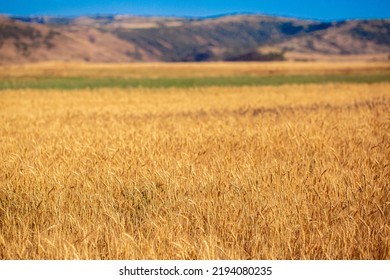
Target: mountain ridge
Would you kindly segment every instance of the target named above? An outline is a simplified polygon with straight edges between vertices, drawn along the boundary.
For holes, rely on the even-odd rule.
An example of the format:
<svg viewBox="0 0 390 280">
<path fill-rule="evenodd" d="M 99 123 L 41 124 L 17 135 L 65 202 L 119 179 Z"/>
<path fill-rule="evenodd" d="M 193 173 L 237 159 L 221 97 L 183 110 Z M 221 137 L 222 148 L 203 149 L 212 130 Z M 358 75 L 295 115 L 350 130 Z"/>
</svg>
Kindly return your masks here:
<svg viewBox="0 0 390 280">
<path fill-rule="evenodd" d="M 383 55 L 390 53 L 390 20 L 357 20 L 325 22 L 255 14 L 240 14 L 234 14 L 200 18 L 132 16 L 124 14 L 71 17 L 36 16 L 32 17 L 0 17 L 0 63 L 5 64 L 34 62 L 55 60 L 62 61 L 107 62 L 159 61 L 169 62 L 190 61 L 284 60 L 289 58 L 291 53 L 314 59 L 318 55 L 322 56 Z"/>
</svg>

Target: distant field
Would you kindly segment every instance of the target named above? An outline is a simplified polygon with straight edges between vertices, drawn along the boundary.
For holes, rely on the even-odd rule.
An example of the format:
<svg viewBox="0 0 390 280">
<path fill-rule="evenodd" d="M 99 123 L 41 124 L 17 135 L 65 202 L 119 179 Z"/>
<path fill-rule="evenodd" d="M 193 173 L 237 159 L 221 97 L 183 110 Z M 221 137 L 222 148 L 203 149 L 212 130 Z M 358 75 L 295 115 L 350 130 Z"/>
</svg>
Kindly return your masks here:
<svg viewBox="0 0 390 280">
<path fill-rule="evenodd" d="M 167 88 L 171 87 L 182 88 L 215 86 L 224 87 L 257 86 L 294 84 L 351 83 L 367 83 L 390 82 L 390 64 L 382 63 L 318 63 L 314 64 L 302 63 L 212 63 L 206 64 L 183 63 L 173 64 L 159 63 L 153 64 L 107 65 L 100 64 L 93 66 L 81 64 L 43 64 L 7 67 L 0 68 L 0 90 L 9 89 L 61 89 L 132 88 L 136 87 L 149 88 Z"/>
<path fill-rule="evenodd" d="M 104 88 L 132 88 L 136 87 L 147 88 L 167 88 L 171 87 L 178 88 L 203 87 L 208 87 L 212 86 L 225 87 L 256 86 L 276 85 L 297 84 L 302 84 L 345 83 L 367 83 L 390 82 L 390 74 L 379 74 L 378 73 L 365 75 L 361 74 L 317 75 L 305 75 L 263 76 L 257 77 L 253 76 L 213 77 L 182 77 L 172 78 L 168 77 L 156 78 L 119 78 L 105 77 L 101 78 L 85 77 L 42 77 L 33 79 L 29 78 L 7 79 L 0 82 L 0 90 L 5 89 L 61 89 L 65 90 L 82 89 L 91 88 L 89 89 Z"/>
<path fill-rule="evenodd" d="M 84 77 L 101 78 L 105 77 L 124 78 L 151 78 L 206 77 L 265 76 L 293 75 L 352 74 L 367 74 L 390 73 L 390 63 L 382 62 L 283 62 L 226 62 L 204 63 L 141 63 L 119 64 L 98 64 L 76 63 L 62 63 L 48 62 L 35 64 L 17 65 L 0 66 L 0 78 L 29 78 L 50 77 L 54 78 L 63 77 Z"/>
<path fill-rule="evenodd" d="M 294 75 L 294 64 L 246 64 L 222 64 L 188 65 L 142 65 L 139 74 L 126 74 L 134 66 L 85 66 L 71 67 L 48 64 L 15 67 L 8 71 L 0 70 L 0 120 L 0 259 L 390 259 L 389 197 L 390 167 L 390 84 L 386 65 L 360 64 L 354 69 L 345 64 L 312 64 L 297 64 Z M 189 75 L 191 66 L 194 70 L 193 78 Z M 12 79 L 13 85 L 3 86 Z"/>
</svg>

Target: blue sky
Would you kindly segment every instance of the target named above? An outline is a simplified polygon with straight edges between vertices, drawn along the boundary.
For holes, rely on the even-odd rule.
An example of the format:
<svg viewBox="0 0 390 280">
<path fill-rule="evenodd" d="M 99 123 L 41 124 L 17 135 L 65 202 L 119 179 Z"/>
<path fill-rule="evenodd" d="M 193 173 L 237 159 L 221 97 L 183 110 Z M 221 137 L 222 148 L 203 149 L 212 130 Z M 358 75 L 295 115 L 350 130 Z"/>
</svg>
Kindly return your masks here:
<svg viewBox="0 0 390 280">
<path fill-rule="evenodd" d="M 390 18 L 390 0 L 371 0 L 367 1 L 359 0 L 337 0 L 317 1 L 301 0 L 297 1 L 287 0 L 203 0 L 190 1 L 158 0 L 154 1 L 142 0 L 115 0 L 111 1 L 103 0 L 42 0 L 38 1 L 30 0 L 0 0 L 0 14 L 17 15 L 62 15 L 69 16 L 103 14 L 117 14 L 183 16 L 208 16 L 229 13 L 256 13 L 314 19 L 329 20 L 352 19 L 375 18 Z"/>
</svg>

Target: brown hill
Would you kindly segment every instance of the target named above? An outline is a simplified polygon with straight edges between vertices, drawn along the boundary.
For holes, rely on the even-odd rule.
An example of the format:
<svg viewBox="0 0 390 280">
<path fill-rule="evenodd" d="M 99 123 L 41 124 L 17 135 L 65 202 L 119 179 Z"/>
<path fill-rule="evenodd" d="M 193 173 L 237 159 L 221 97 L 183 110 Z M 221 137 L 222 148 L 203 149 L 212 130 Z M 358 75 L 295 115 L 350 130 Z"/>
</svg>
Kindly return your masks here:
<svg viewBox="0 0 390 280">
<path fill-rule="evenodd" d="M 52 60 L 106 62 L 159 61 L 206 61 L 227 60 L 231 61 L 246 60 L 282 60 L 288 58 L 296 59 L 307 58 L 311 59 L 329 57 L 352 57 L 364 55 L 380 55 L 381 59 L 387 59 L 390 52 L 390 20 L 324 22 L 258 15 L 232 15 L 209 18 L 140 17 L 138 16 L 116 15 L 106 16 L 65 18 L 61 17 L 16 17 L 12 20 L 4 17 L 0 21 L 0 63 L 20 63 Z"/>
<path fill-rule="evenodd" d="M 80 61 L 103 62 L 118 62 L 147 61 L 152 60 L 151 56 L 141 50 L 138 50 L 134 44 L 120 39 L 114 35 L 93 28 L 74 26 L 58 26 L 56 27 L 33 23 L 29 24 L 14 20 L 4 17 L 0 17 L 0 63 L 19 63 L 45 61 Z"/>
<path fill-rule="evenodd" d="M 390 51 L 390 20 L 377 20 L 373 21 L 348 21 L 343 23 L 333 24 L 333 26 L 324 30 L 317 31 L 290 39 L 275 45 L 284 50 L 303 53 L 340 54 L 367 54 L 384 53 Z"/>
<path fill-rule="evenodd" d="M 111 30 L 114 34 L 123 39 L 134 43 L 143 49 L 160 56 L 163 61 L 193 61 L 226 60 L 257 48 L 257 47 L 268 44 L 274 44 L 301 34 L 324 28 L 322 24 L 317 22 L 256 15 L 237 15 L 233 16 L 228 16 L 212 18 L 185 20 L 170 26 L 160 24 L 159 27 L 147 28 L 129 28 L 121 27 Z M 104 25 L 100 28 L 106 28 Z"/>
</svg>

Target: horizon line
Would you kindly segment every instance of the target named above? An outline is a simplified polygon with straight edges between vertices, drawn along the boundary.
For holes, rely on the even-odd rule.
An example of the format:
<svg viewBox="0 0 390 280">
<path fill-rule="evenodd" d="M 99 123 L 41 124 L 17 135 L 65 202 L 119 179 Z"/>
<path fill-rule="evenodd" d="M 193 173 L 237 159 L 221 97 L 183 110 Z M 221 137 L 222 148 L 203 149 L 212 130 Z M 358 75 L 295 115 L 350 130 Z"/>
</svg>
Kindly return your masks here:
<svg viewBox="0 0 390 280">
<path fill-rule="evenodd" d="M 220 18 L 230 16 L 240 16 L 240 15 L 273 17 L 278 18 L 292 19 L 312 21 L 328 22 L 332 22 L 358 20 L 390 20 L 390 18 L 382 17 L 356 17 L 334 18 L 325 19 L 323 18 L 314 18 L 304 17 L 285 15 L 264 13 L 252 12 L 233 12 L 229 13 L 212 14 L 205 16 L 174 15 L 160 14 L 142 14 L 120 13 L 84 13 L 71 15 L 49 14 L 37 14 L 21 15 L 5 13 L 0 13 L 0 16 L 6 16 L 12 18 L 32 18 L 37 17 L 67 18 L 90 17 L 101 17 L 118 16 L 141 17 L 149 18 L 153 17 L 164 18 L 173 18 L 196 19 L 205 19 Z"/>
</svg>

